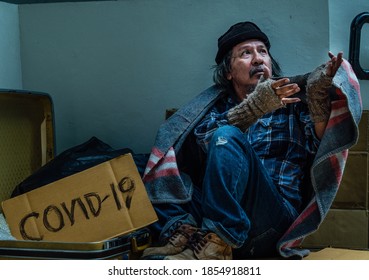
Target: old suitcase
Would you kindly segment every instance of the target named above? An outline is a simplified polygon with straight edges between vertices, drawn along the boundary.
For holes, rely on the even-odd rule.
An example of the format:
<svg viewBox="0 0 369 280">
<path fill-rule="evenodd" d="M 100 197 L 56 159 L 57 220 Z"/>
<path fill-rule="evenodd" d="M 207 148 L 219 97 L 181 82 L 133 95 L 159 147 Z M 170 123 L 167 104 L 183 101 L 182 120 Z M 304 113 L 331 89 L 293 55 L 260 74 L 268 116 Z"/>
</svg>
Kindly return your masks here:
<svg viewBox="0 0 369 280">
<path fill-rule="evenodd" d="M 53 107 L 52 101 L 49 95 L 42 93 L 23 91 L 0 90 L 0 153 L 1 157 L 0 164 L 0 201 L 7 199 L 16 185 L 54 157 L 55 149 Z"/>
<path fill-rule="evenodd" d="M 127 235 L 100 242 L 55 242 L 12 240 L 0 240 L 0 259 L 60 259 L 80 259 L 84 260 L 93 259 L 138 259 L 140 256 L 142 251 L 150 244 L 151 238 L 149 230 L 145 228 L 143 228 Z"/>
<path fill-rule="evenodd" d="M 0 89 L 0 198 L 0 202 L 10 198 L 14 187 L 54 158 L 56 153 L 55 142 L 53 103 L 50 95 L 41 92 Z M 60 242 L 38 241 L 8 240 L 0 240 L 0 259 L 134 259 L 139 258 L 141 252 L 150 245 L 151 237 L 148 229 L 144 228 L 125 235 L 99 242 Z M 1 208 L 0 215 L 4 216 Z"/>
</svg>

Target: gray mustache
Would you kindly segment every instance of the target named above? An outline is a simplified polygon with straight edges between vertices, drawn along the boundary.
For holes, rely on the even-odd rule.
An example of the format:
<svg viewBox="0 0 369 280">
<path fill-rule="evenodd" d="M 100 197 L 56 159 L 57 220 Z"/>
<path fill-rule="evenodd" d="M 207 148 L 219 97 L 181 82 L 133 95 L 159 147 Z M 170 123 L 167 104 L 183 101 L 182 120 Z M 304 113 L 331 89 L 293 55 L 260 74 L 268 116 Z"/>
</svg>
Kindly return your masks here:
<svg viewBox="0 0 369 280">
<path fill-rule="evenodd" d="M 259 66 L 254 67 L 250 69 L 249 76 L 251 77 L 257 73 L 259 72 L 263 72 L 264 68 L 264 66 L 263 65 L 259 65 Z"/>
</svg>

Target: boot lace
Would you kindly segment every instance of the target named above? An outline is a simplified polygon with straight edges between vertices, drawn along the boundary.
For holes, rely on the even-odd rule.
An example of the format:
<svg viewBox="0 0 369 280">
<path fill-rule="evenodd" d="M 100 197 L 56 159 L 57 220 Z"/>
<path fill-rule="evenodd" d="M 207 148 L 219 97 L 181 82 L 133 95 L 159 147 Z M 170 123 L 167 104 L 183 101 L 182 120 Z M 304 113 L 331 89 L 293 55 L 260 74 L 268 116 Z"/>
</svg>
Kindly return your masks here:
<svg viewBox="0 0 369 280">
<path fill-rule="evenodd" d="M 187 244 L 187 247 L 193 250 L 194 252 L 199 253 L 202 249 L 208 242 L 208 238 L 207 240 L 205 237 L 207 233 L 202 231 L 197 231 L 192 235 Z"/>
<path fill-rule="evenodd" d="M 191 235 L 185 231 L 182 227 L 177 228 L 175 231 L 174 231 L 172 235 L 169 239 L 169 242 L 173 243 L 180 235 L 184 236 L 188 239 L 192 238 L 191 237 Z"/>
</svg>

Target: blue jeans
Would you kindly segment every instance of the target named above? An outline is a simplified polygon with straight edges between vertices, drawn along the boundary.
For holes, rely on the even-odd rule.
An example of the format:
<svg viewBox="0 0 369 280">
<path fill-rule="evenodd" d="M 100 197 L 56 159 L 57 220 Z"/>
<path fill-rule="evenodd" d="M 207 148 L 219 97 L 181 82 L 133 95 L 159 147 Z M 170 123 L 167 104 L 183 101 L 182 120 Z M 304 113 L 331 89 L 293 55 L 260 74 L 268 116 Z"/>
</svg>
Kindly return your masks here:
<svg viewBox="0 0 369 280">
<path fill-rule="evenodd" d="M 153 225 L 153 229 L 161 232 L 161 238 L 165 238 L 171 235 L 174 229 L 181 224 L 187 223 L 215 233 L 234 248 L 234 258 L 241 258 L 262 257 L 275 255 L 277 251 L 276 244 L 278 240 L 291 224 L 297 216 L 296 212 L 284 198 L 280 195 L 260 160 L 242 132 L 234 126 L 222 126 L 215 132 L 209 145 L 206 169 L 203 184 L 201 188 L 195 188 L 191 202 L 183 204 L 154 204 L 160 221 Z"/>
</svg>

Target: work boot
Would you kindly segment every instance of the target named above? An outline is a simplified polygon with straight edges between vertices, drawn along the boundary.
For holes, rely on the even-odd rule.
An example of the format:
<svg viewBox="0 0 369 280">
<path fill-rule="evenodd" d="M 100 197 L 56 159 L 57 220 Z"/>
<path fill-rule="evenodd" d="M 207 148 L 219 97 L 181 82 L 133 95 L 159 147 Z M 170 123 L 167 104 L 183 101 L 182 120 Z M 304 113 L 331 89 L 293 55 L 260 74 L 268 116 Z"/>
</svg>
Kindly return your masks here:
<svg viewBox="0 0 369 280">
<path fill-rule="evenodd" d="M 198 229 L 192 226 L 187 224 L 183 224 L 173 232 L 173 234 L 165 245 L 160 247 L 150 247 L 144 250 L 143 255 L 142 253 L 141 259 L 162 259 L 169 255 L 173 255 L 177 254 L 181 252 L 185 249 L 189 239 Z"/>
<path fill-rule="evenodd" d="M 206 233 L 198 231 L 192 235 L 187 245 L 187 249 L 180 253 L 175 255 L 171 255 L 164 258 L 166 260 L 232 260 L 232 250 L 231 246 L 227 244 L 214 233 Z"/>
</svg>

